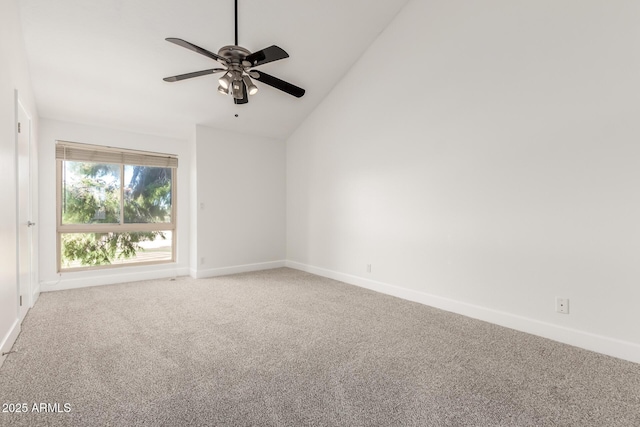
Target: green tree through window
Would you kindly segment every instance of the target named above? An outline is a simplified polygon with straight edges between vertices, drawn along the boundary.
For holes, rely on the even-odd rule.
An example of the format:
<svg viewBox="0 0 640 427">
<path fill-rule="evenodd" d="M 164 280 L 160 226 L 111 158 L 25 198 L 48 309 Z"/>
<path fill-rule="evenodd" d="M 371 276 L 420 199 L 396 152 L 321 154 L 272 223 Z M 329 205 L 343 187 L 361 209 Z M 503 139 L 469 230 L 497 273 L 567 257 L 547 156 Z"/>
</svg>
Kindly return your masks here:
<svg viewBox="0 0 640 427">
<path fill-rule="evenodd" d="M 174 173 L 176 168 L 128 164 L 100 163 L 62 159 L 61 163 L 60 192 L 60 207 L 61 217 L 59 227 L 60 268 L 91 267 L 123 263 L 139 258 L 143 261 L 173 260 L 172 248 L 167 252 L 167 244 L 157 243 L 173 237 L 175 226 L 173 221 Z M 146 258 L 138 256 L 147 251 L 152 255 Z"/>
</svg>

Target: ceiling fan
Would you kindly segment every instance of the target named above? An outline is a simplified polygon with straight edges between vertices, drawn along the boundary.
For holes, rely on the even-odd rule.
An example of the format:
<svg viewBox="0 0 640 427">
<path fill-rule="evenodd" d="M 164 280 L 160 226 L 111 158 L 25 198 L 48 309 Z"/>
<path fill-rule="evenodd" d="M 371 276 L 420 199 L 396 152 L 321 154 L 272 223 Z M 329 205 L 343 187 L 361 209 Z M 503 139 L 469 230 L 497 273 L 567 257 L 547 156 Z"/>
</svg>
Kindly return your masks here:
<svg viewBox="0 0 640 427">
<path fill-rule="evenodd" d="M 248 104 L 248 95 L 254 95 L 258 90 L 251 78 L 299 98 L 305 94 L 305 90 L 292 84 L 253 68 L 270 62 L 290 57 L 287 53 L 279 47 L 274 45 L 252 53 L 245 48 L 238 46 L 238 2 L 235 0 L 235 44 L 222 47 L 217 54 L 178 38 L 165 38 L 170 42 L 215 60 L 222 64 L 224 68 L 215 68 L 163 78 L 164 81 L 173 82 L 211 74 L 224 72 L 223 76 L 218 79 L 219 84 L 218 91 L 224 94 L 232 95 L 235 104 Z"/>
</svg>

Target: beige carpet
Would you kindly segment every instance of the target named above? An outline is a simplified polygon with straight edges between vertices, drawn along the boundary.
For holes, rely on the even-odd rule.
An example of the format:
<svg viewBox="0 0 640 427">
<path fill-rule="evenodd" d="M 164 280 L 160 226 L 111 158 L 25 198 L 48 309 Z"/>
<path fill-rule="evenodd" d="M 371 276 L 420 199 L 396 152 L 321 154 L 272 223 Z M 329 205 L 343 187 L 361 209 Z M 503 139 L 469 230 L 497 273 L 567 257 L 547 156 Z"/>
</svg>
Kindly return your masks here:
<svg viewBox="0 0 640 427">
<path fill-rule="evenodd" d="M 221 425 L 256 426 L 640 426 L 640 365 L 619 360 L 294 270 L 282 269 L 201 280 L 186 278 L 140 282 L 42 294 L 24 322 L 22 333 L 0 371 L 0 404 L 27 403 L 28 413 L 0 413 L 0 426 L 72 425 L 155 426 Z M 60 412 L 32 412 L 35 405 Z"/>
</svg>

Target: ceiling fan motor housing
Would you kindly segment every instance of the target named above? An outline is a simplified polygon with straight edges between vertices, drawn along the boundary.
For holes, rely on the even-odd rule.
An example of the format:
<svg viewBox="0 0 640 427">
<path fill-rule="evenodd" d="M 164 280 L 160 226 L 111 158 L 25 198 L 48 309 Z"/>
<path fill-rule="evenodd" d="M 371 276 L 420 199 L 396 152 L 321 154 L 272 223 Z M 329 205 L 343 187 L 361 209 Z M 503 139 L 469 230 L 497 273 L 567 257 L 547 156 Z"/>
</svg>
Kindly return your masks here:
<svg viewBox="0 0 640 427">
<path fill-rule="evenodd" d="M 228 60 L 227 64 L 230 70 L 238 71 L 243 72 L 245 67 L 249 67 L 252 65 L 249 61 L 245 61 L 246 57 L 252 53 L 247 49 L 239 46 L 231 45 L 222 47 L 218 52 L 218 55 Z"/>
</svg>

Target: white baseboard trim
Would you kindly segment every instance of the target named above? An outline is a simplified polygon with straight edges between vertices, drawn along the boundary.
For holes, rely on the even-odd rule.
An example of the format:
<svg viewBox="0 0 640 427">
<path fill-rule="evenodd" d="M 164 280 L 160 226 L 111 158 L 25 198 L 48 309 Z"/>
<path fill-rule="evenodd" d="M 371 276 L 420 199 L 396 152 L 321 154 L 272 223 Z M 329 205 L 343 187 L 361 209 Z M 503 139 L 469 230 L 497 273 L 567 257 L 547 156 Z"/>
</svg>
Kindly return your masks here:
<svg viewBox="0 0 640 427">
<path fill-rule="evenodd" d="M 220 276 L 240 273 L 264 270 L 285 267 L 285 263 L 284 259 L 279 261 L 275 261 L 241 265 L 240 265 L 202 270 L 190 270 L 191 277 L 198 278 L 203 278 Z"/>
<path fill-rule="evenodd" d="M 62 273 L 60 279 L 55 281 L 44 281 L 40 282 L 40 291 L 44 292 L 73 289 L 137 281 L 158 279 L 175 277 L 189 275 L 189 267 L 176 267 L 164 268 L 157 266 L 155 269 L 146 269 L 142 271 L 114 272 L 106 272 L 109 270 L 100 270 L 77 272 Z"/>
<path fill-rule="evenodd" d="M 2 354 L 10 351 L 21 330 L 20 326 L 20 322 L 17 317 L 7 333 L 3 338 L 0 344 L 0 368 L 8 355 L 2 356 Z"/>
<path fill-rule="evenodd" d="M 159 268 L 133 272 L 120 272 L 108 274 L 103 270 L 62 273 L 60 280 L 40 282 L 39 291 L 44 292 L 113 284 L 144 280 L 148 280 L 189 275 L 194 278 L 204 278 L 278 268 L 285 267 L 285 260 L 274 261 L 200 270 L 187 267 L 171 268 Z"/>
<path fill-rule="evenodd" d="M 371 280 L 360 277 L 287 260 L 285 266 L 372 290 L 382 293 L 433 307 L 531 334 L 585 349 L 637 363 L 640 363 L 640 345 L 635 343 L 564 327 L 513 314 L 438 296 L 410 289 Z"/>
</svg>

